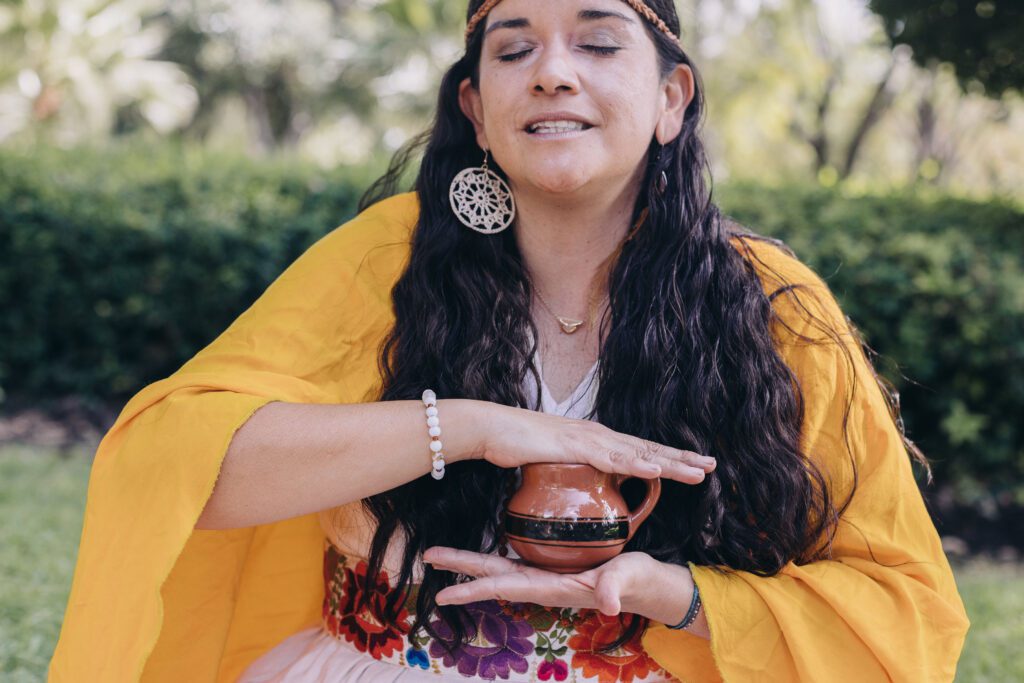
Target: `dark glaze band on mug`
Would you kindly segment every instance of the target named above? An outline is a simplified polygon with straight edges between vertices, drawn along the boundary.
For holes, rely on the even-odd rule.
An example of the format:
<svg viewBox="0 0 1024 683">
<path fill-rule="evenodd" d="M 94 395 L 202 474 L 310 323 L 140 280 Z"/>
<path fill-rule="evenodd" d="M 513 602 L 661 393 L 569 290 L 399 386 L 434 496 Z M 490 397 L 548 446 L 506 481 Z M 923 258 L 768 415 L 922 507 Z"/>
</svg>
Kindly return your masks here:
<svg viewBox="0 0 1024 683">
<path fill-rule="evenodd" d="M 539 541 L 597 542 L 624 541 L 629 538 L 629 522 L 627 517 L 621 517 L 608 519 L 596 518 L 548 518 L 536 517 L 513 512 L 509 512 L 506 521 L 506 533 L 510 536 Z"/>
</svg>

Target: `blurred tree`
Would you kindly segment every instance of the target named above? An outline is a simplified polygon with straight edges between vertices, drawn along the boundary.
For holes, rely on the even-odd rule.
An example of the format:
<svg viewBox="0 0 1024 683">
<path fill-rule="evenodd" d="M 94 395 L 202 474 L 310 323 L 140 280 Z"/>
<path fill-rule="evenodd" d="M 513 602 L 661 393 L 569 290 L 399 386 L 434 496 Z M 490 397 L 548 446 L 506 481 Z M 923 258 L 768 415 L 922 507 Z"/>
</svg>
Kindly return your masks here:
<svg viewBox="0 0 1024 683">
<path fill-rule="evenodd" d="M 1009 89 L 1021 89 L 1024 85 L 1024 6 L 1020 0 L 941 0 L 870 0 L 870 7 L 883 18 L 887 32 L 893 42 L 910 46 L 915 60 L 924 67 L 936 60 L 952 64 L 962 84 L 975 79 L 984 85 L 989 94 L 997 96 Z"/>
<path fill-rule="evenodd" d="M 171 34 L 161 55 L 183 65 L 200 89 L 200 107 L 186 134 L 205 140 L 231 102 L 240 102 L 257 145 L 264 150 L 294 146 L 329 121 L 344 121 L 350 140 L 380 141 L 399 122 L 425 121 L 434 107 L 432 85 L 439 79 L 441 67 L 454 56 L 460 11 L 456 3 L 428 0 L 284 0 L 272 4 L 258 0 L 194 0 L 169 7 Z"/>
<path fill-rule="evenodd" d="M 1019 195 L 1024 184 L 1024 101 L 1011 90 L 1000 101 L 958 89 L 951 67 L 937 63 L 922 69 L 913 62 L 909 46 L 891 44 L 880 17 L 868 9 L 867 0 L 683 0 L 680 7 L 686 47 L 702 72 L 708 98 L 707 137 L 717 177 L 764 180 L 816 180 L 825 185 L 844 183 L 860 188 L 922 183 L 982 194 L 997 192 Z"/>
<path fill-rule="evenodd" d="M 172 62 L 152 59 L 164 42 L 162 26 L 145 20 L 162 4 L 157 0 L 25 0 L 0 3 L 0 141 L 23 133 L 35 140 L 71 143 L 95 136 L 106 136 L 117 127 L 121 112 L 162 133 L 168 133 L 188 122 L 197 103 L 196 92 L 181 69 Z"/>
<path fill-rule="evenodd" d="M 220 149 L 245 148 L 252 152 L 293 151 L 326 167 L 379 162 L 430 123 L 441 73 L 463 52 L 464 0 L 0 0 L 0 142 L 16 140 L 69 143 L 153 129 Z M 893 47 L 881 18 L 868 7 L 868 0 L 678 0 L 684 45 L 702 73 L 709 104 L 706 134 L 716 177 L 801 180 L 877 187 L 922 182 L 960 191 L 1021 194 L 1024 181 L 1024 99 L 1013 89 L 997 100 L 958 87 L 949 65 L 915 66 L 907 45 Z M 1006 1 L 972 4 L 975 12 L 1002 18 Z"/>
<path fill-rule="evenodd" d="M 855 173 L 873 129 L 881 122 L 895 99 L 893 79 L 899 69 L 906 69 L 907 56 L 890 48 L 876 18 L 858 3 L 846 1 L 781 0 L 733 4 L 710 0 L 699 0 L 695 8 L 701 39 L 692 42 L 705 72 L 714 74 L 707 84 L 712 105 L 711 126 L 725 133 L 718 135 L 726 158 L 749 158 L 751 167 L 770 168 L 783 172 L 792 169 L 832 185 Z"/>
<path fill-rule="evenodd" d="M 805 31 L 813 51 L 824 67 L 825 78 L 818 88 L 802 93 L 803 99 L 811 105 L 804 108 L 813 112 L 809 125 L 796 116 L 792 121 L 790 128 L 794 135 L 808 144 L 814 152 L 814 173 L 820 178 L 837 181 L 845 180 L 853 172 L 868 134 L 879 122 L 894 99 L 890 84 L 899 55 L 894 52 L 886 55 L 883 69 L 871 79 L 858 79 L 862 92 L 860 105 L 847 113 L 848 121 L 839 135 L 831 121 L 835 116 L 835 94 L 840 85 L 850 80 L 846 75 L 860 48 L 865 47 L 863 38 L 852 43 L 841 35 L 851 27 L 844 26 L 842 31 L 824 21 L 818 5 L 804 0 L 793 4 L 793 18 Z"/>
</svg>

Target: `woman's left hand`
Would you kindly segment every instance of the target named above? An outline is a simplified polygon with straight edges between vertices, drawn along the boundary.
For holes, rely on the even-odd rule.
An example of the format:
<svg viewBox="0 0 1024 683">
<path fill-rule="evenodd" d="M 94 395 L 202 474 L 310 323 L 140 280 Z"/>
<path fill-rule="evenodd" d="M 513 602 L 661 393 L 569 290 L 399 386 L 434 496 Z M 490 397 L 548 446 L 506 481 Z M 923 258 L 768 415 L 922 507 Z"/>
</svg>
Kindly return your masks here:
<svg viewBox="0 0 1024 683">
<path fill-rule="evenodd" d="M 438 604 L 464 604 L 484 600 L 498 600 L 533 603 L 550 607 L 591 608 L 610 616 L 623 612 L 642 614 L 646 611 L 644 577 L 650 577 L 655 560 L 643 552 L 630 552 L 621 554 L 595 568 L 576 574 L 562 574 L 531 567 L 521 562 L 498 556 L 439 546 L 434 546 L 424 553 L 423 560 L 435 568 L 475 577 L 470 581 L 445 588 L 437 594 Z"/>
</svg>

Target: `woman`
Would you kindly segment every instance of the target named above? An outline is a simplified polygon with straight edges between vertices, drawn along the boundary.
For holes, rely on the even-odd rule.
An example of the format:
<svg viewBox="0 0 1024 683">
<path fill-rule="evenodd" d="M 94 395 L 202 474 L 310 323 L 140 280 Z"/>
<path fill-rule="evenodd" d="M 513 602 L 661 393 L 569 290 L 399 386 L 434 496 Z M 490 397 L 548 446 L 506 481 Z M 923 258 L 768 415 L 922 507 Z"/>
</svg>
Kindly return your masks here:
<svg viewBox="0 0 1024 683">
<path fill-rule="evenodd" d="M 679 45 L 679 22 L 671 2 L 632 0 L 473 0 L 467 10 L 466 53 L 445 75 L 414 192 L 390 196 L 414 144 L 364 198 L 359 216 L 310 247 L 226 332 L 174 374 L 135 395 L 101 444 L 93 470 L 79 560 L 62 636 L 49 671 L 54 680 L 400 680 L 455 679 L 643 681 L 952 680 L 968 623 L 950 569 L 915 484 L 894 411 L 826 285 L 778 244 L 741 231 L 718 214 L 704 180 L 699 79 Z M 500 511 L 519 466 L 535 462 L 587 463 L 601 470 L 663 479 L 659 504 L 622 555 L 586 573 L 566 576 L 529 568 L 503 553 Z"/>
</svg>

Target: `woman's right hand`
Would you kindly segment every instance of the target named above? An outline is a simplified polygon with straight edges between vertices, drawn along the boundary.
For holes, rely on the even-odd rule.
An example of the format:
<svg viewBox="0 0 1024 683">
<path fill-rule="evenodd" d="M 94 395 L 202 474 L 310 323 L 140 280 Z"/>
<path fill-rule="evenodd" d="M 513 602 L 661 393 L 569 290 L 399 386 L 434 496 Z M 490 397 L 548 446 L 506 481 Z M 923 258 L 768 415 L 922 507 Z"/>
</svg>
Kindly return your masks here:
<svg viewBox="0 0 1024 683">
<path fill-rule="evenodd" d="M 483 458 L 499 467 L 510 468 L 533 463 L 578 463 L 587 464 L 601 471 L 643 478 L 661 477 L 689 484 L 698 484 L 715 468 L 715 459 L 694 452 L 675 448 L 615 431 L 594 421 L 570 418 L 491 403 L 492 411 L 485 422 L 487 431 L 484 439 Z"/>
</svg>

